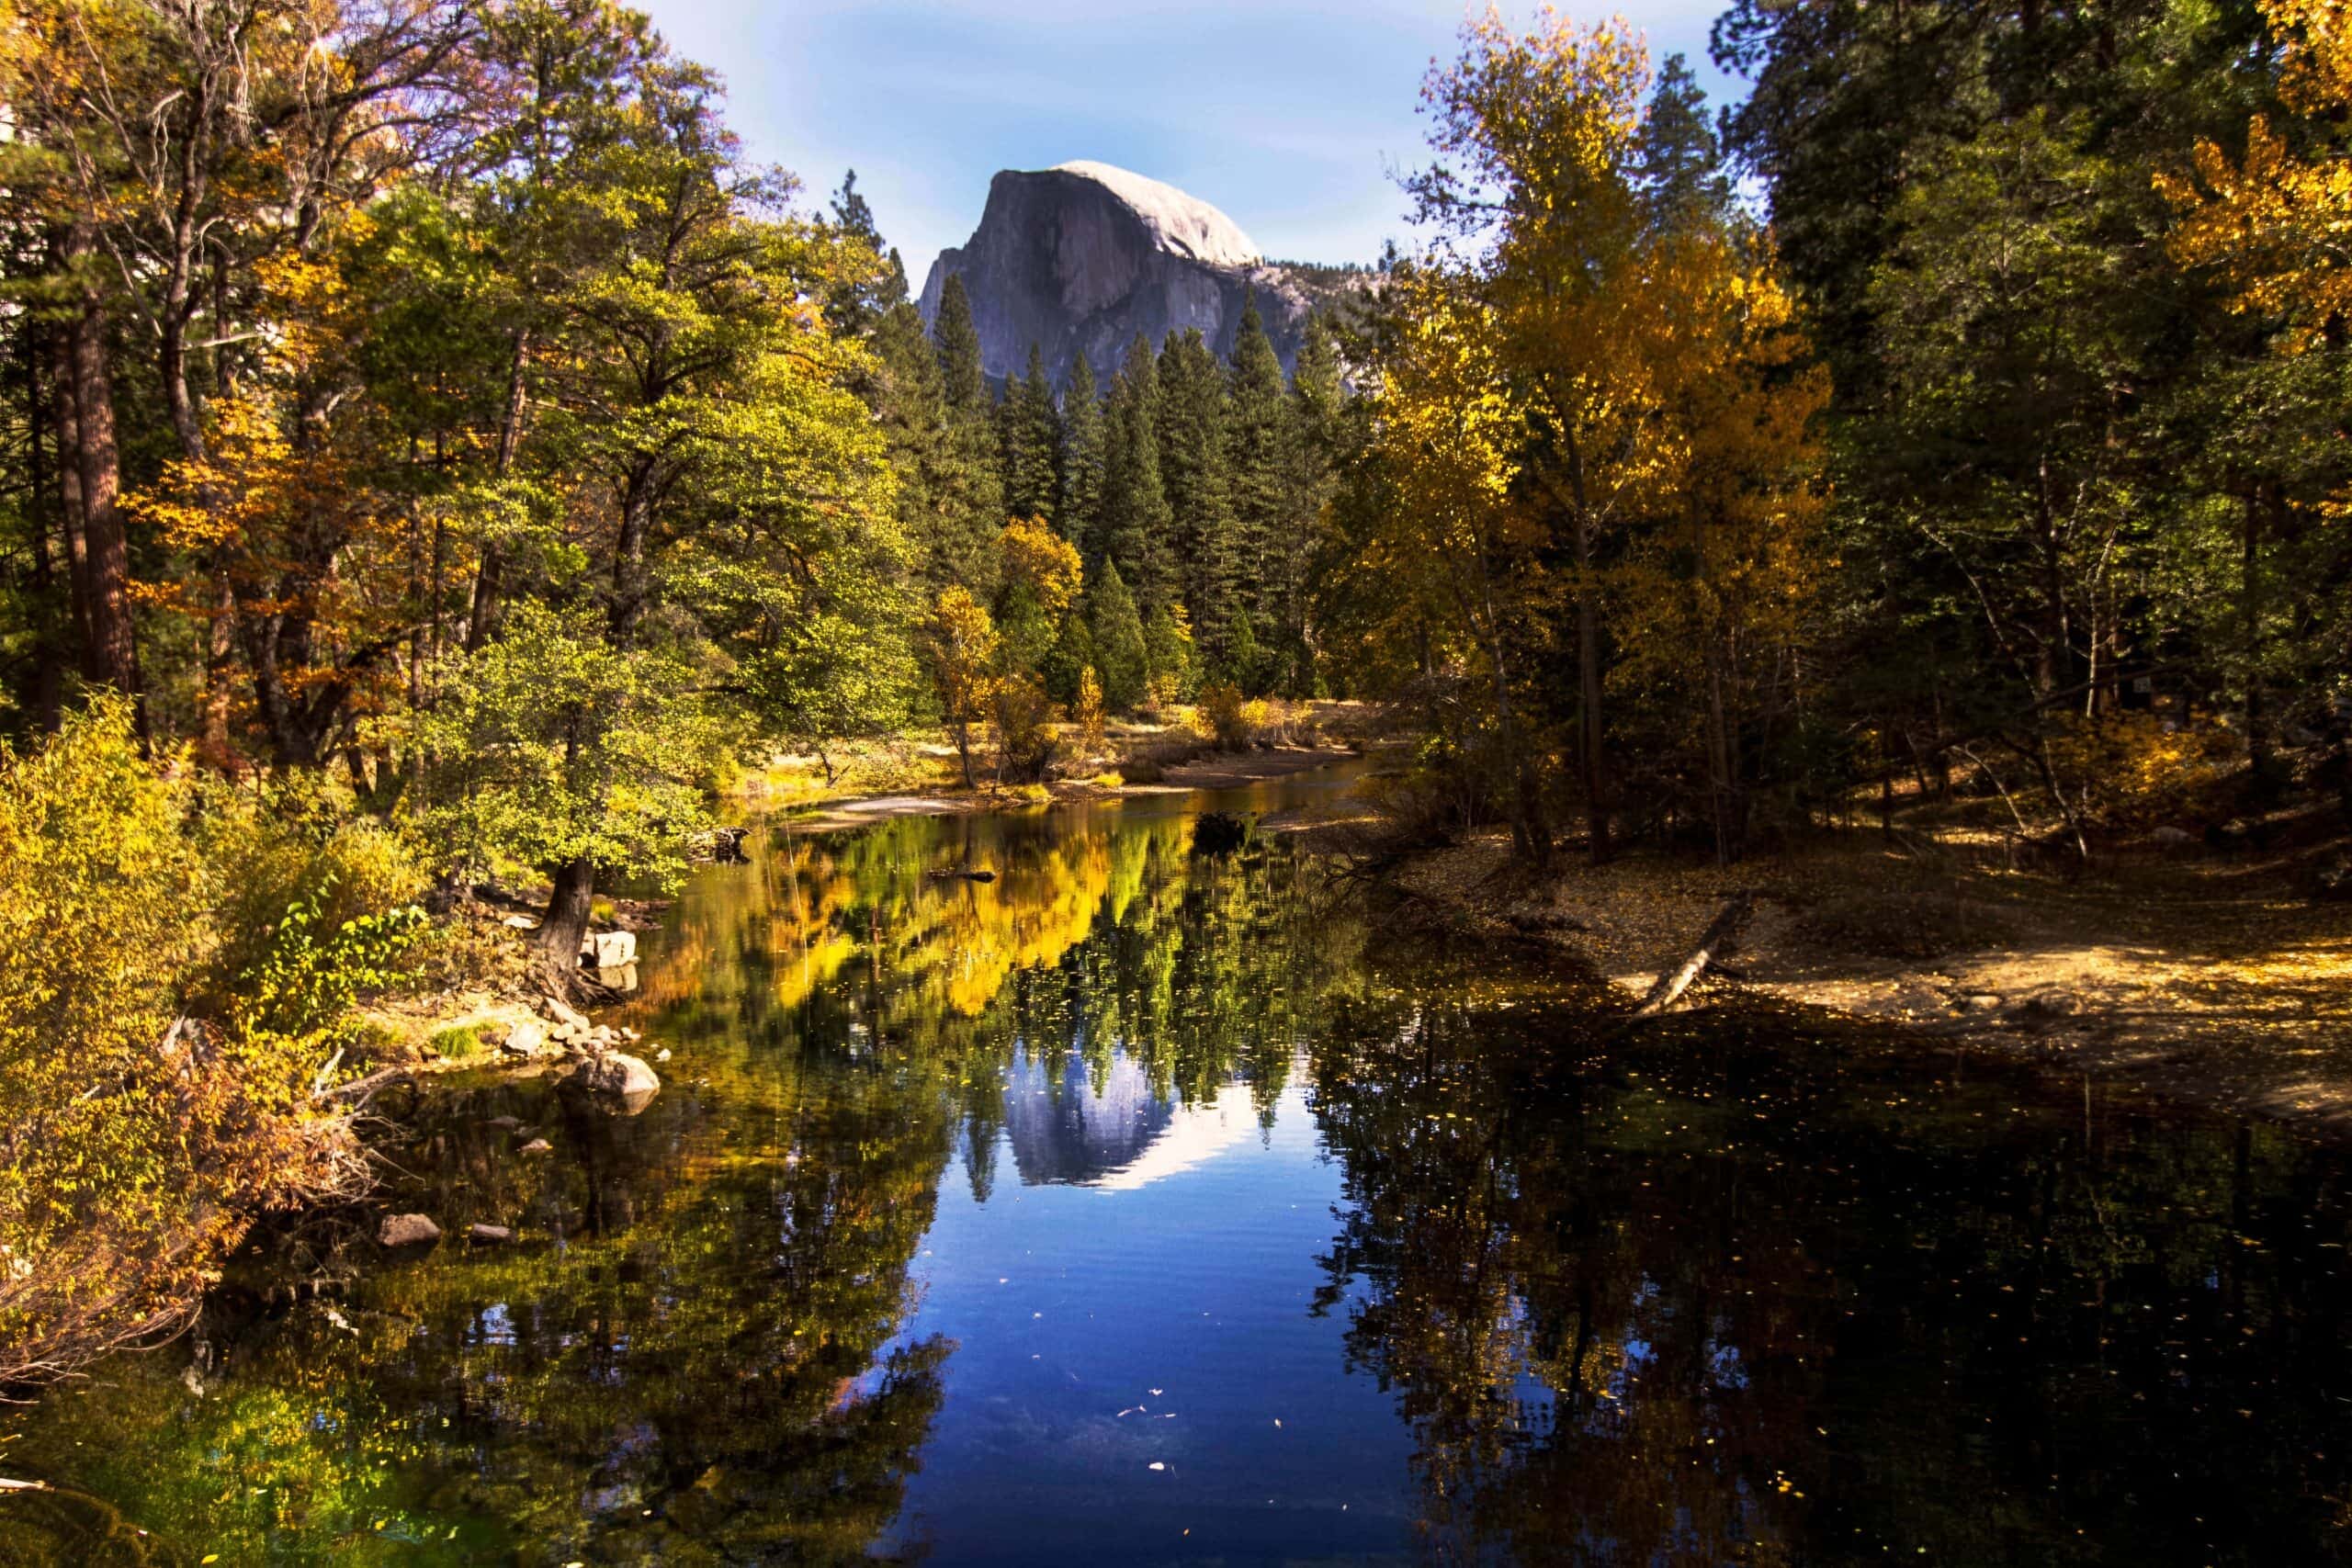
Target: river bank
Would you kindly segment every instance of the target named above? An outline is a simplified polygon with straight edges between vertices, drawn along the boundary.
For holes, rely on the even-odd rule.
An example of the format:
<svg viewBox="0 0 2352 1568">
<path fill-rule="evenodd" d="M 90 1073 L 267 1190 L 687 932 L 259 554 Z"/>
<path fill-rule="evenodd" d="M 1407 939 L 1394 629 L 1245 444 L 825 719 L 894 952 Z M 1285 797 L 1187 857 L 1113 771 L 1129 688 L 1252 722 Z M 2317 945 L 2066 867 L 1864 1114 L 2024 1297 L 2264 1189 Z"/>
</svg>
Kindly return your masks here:
<svg viewBox="0 0 2352 1568">
<path fill-rule="evenodd" d="M 1683 1008 L 1764 1003 L 1820 1010 L 1937 1041 L 1966 1042 L 2061 1071 L 2109 1077 L 2186 1100 L 2278 1120 L 2334 1137 L 2352 1134 L 2352 904 L 2312 897 L 2312 866 L 2341 851 L 2333 839 L 2252 857 L 2170 841 L 2116 854 L 2078 878 L 2007 863 L 1967 840 L 1866 829 L 1829 833 L 1728 868 L 1657 852 L 1634 852 L 1599 868 L 1572 856 L 1539 876 L 1513 864 L 1506 834 L 1491 833 L 1400 858 L 1378 878 L 1405 899 L 1404 915 L 1551 950 L 1634 1001 L 1686 955 L 1727 898 L 1745 889 L 1756 902 L 1734 950 L 1691 988 Z M 1270 820 L 1326 854 L 1360 853 L 1377 822 L 1360 808 Z"/>
<path fill-rule="evenodd" d="M 1131 780 L 1110 767 L 1089 776 L 1057 780 L 1042 785 L 973 789 L 940 788 L 828 800 L 784 818 L 796 829 L 819 832 L 848 830 L 902 817 L 966 815 L 1033 809 L 1056 804 L 1185 794 L 1194 790 L 1234 788 L 1277 779 L 1357 759 L 1362 753 L 1352 746 L 1337 743 L 1288 744 L 1272 741 L 1261 747 L 1221 750 L 1204 747 L 1184 761 L 1155 769 L 1149 780 Z"/>
</svg>

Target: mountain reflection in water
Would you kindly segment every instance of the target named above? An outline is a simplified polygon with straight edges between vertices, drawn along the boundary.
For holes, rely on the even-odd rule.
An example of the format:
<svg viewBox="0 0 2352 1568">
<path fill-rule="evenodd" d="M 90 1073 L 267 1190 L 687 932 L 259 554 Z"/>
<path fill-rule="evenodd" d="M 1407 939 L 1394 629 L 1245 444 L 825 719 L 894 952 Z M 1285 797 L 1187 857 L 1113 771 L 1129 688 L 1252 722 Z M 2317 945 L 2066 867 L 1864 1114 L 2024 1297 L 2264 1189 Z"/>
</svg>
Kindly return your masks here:
<svg viewBox="0 0 2352 1568">
<path fill-rule="evenodd" d="M 673 1049 L 664 1091 L 639 1117 L 606 1118 L 513 1079 L 459 1081 L 416 1105 L 396 1206 L 515 1227 L 514 1246 L 390 1260 L 317 1219 L 273 1229 L 218 1292 L 197 1335 L 0 1419 L 0 1474 L 51 1481 L 53 1491 L 0 1494 L 0 1564 L 850 1562 L 1553 1562 L 1628 1564 L 2310 1562 L 2352 1556 L 2352 1271 L 2345 1157 L 2262 1126 L 2183 1115 L 1979 1061 L 1770 1014 L 1683 1018 L 1623 1035 L 1586 990 L 1508 953 L 1460 948 L 1331 908 L 1315 872 L 1272 842 L 1216 859 L 1190 854 L 1190 808 L 1264 808 L 1326 785 L 1310 776 L 1254 793 L 992 818 L 902 819 L 830 838 L 773 829 L 748 866 L 712 868 L 645 944 L 645 995 L 628 1019 Z M 925 870 L 969 864 L 999 872 L 992 885 L 927 880 Z"/>
</svg>

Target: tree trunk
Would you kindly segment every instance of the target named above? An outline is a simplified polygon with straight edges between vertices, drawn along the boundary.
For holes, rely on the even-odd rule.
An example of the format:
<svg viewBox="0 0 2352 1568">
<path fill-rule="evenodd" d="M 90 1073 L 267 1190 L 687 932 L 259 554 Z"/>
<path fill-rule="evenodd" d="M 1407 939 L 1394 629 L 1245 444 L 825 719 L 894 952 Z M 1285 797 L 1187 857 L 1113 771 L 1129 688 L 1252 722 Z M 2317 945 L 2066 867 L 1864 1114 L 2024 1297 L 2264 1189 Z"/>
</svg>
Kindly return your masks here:
<svg viewBox="0 0 2352 1568">
<path fill-rule="evenodd" d="M 28 324 L 20 334 L 27 407 L 27 501 L 25 508 L 30 542 L 37 637 L 33 650 L 32 705 L 37 722 L 44 731 L 54 732 L 60 726 L 62 707 L 62 675 L 67 653 L 61 642 L 49 525 L 50 498 L 43 448 L 47 406 L 40 377 L 40 346 L 34 331 Z"/>
<path fill-rule="evenodd" d="M 500 616 L 505 562 L 502 549 L 494 540 L 483 542 L 467 625 L 464 648 L 469 654 L 478 650 L 496 631 Z M 528 332 L 518 331 L 514 334 L 506 400 L 496 458 L 495 476 L 502 480 L 509 477 L 518 454 L 526 394 L 526 368 L 529 345 Z"/>
<path fill-rule="evenodd" d="M 2259 487 L 2249 491 L 2245 502 L 2242 536 L 2242 617 L 2244 639 L 2245 722 L 2250 775 L 2258 798 L 2274 791 L 2278 782 L 2271 719 L 2267 708 L 2261 669 L 2262 637 L 2259 561 L 2262 510 L 2267 502 Z"/>
<path fill-rule="evenodd" d="M 201 722 L 203 748 L 214 766 L 227 767 L 230 760 L 229 719 L 232 694 L 238 608 L 232 586 L 226 570 L 215 567 L 211 615 L 208 621 Z"/>
<path fill-rule="evenodd" d="M 652 520 L 654 482 L 650 465 L 643 465 L 630 474 L 622 497 L 621 525 L 616 547 L 610 625 L 613 642 L 623 647 L 630 645 L 646 606 L 648 593 L 645 563 L 648 536 Z"/>
<path fill-rule="evenodd" d="M 554 876 L 550 896 L 538 930 L 532 935 L 537 953 L 533 966 L 535 976 L 559 998 L 567 997 L 579 970 L 580 951 L 590 921 L 595 881 L 594 865 L 585 857 L 578 857 L 559 868 Z"/>
<path fill-rule="evenodd" d="M 1580 689 L 1580 750 L 1591 859 L 1598 864 L 1610 858 L 1610 810 L 1607 799 L 1607 779 L 1602 750 L 1603 726 L 1599 611 L 1591 580 L 1591 526 L 1580 508 L 1576 525 L 1576 557 L 1578 572 L 1577 608 Z"/>
<path fill-rule="evenodd" d="M 71 327 L 55 334 L 54 369 L 61 512 L 65 536 L 70 614 L 77 664 L 86 666 L 91 637 L 90 630 L 87 547 L 79 465 L 79 423 L 74 399 Z"/>
<path fill-rule="evenodd" d="M 72 327 L 72 359 L 84 525 L 88 558 L 90 645 L 85 651 L 85 671 L 94 682 L 112 686 L 133 699 L 139 733 L 147 736 L 146 715 L 141 696 L 130 604 L 127 541 L 119 500 L 120 483 L 105 314 L 96 295 L 86 293 L 83 311 Z M 85 255 L 94 243 L 85 226 L 77 225 L 73 251 Z"/>
</svg>

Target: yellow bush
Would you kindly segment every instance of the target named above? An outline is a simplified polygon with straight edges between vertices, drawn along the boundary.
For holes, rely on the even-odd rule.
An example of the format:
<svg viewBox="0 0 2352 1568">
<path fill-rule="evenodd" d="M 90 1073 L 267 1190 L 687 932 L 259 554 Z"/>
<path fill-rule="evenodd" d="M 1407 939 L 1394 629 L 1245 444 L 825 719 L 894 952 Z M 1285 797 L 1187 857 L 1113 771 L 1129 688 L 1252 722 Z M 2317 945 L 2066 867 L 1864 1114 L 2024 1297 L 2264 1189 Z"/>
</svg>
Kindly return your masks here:
<svg viewBox="0 0 2352 1568">
<path fill-rule="evenodd" d="M 1264 716 L 1264 704 L 1247 702 L 1238 687 L 1229 682 L 1218 682 L 1204 688 L 1196 712 L 1198 726 L 1220 746 L 1229 750 L 1248 745 Z M 1250 709 L 1257 708 L 1257 717 L 1253 720 Z"/>
<path fill-rule="evenodd" d="M 312 1111 L 308 1080 L 348 1024 L 353 989 L 376 981 L 420 918 L 368 902 L 413 886 L 416 875 L 390 837 L 374 829 L 321 828 L 318 815 L 208 795 L 158 774 L 133 745 L 127 704 L 105 696 L 36 750 L 0 752 L 0 1383 L 52 1379 L 109 1348 L 171 1329 L 198 1298 L 220 1255 L 258 1208 L 334 1182 L 351 1167 L 346 1128 Z"/>
<path fill-rule="evenodd" d="M 2211 727 L 2167 728 L 2155 716 L 2143 712 L 2127 712 L 2093 718 L 2073 714 L 2057 722 L 2049 741 L 2052 768 L 2070 802 L 2087 822 L 2103 827 L 2133 830 L 2209 812 L 2215 790 L 2235 767 L 2243 744 L 2228 731 Z"/>
</svg>

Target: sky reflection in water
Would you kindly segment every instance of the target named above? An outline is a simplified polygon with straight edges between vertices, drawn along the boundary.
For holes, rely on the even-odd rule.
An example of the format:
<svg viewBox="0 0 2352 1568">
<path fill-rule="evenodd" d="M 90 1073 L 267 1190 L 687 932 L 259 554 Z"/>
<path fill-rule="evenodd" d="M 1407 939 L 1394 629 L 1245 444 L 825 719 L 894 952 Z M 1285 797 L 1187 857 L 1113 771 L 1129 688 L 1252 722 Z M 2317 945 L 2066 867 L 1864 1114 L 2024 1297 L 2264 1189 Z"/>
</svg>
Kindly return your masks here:
<svg viewBox="0 0 2352 1568">
<path fill-rule="evenodd" d="M 2162 1113 L 1993 1066 L 1774 1018 L 1684 1020 L 1618 1038 L 1570 982 L 1334 910 L 1279 844 L 1195 860 L 1178 799 L 1000 819 L 899 820 L 846 839 L 775 832 L 752 867 L 714 869 L 650 940 L 641 1027 L 675 1050 L 663 1095 L 636 1119 L 605 1119 L 525 1082 L 472 1083 L 423 1111 L 404 1198 L 456 1231 L 477 1218 L 517 1226 L 515 1247 L 355 1267 L 331 1303 L 278 1289 L 331 1238 L 309 1226 L 243 1263 L 208 1316 L 199 1398 L 183 1348 L 130 1360 L 0 1427 L 0 1472 L 55 1480 L 59 1492 L 0 1499 L 0 1562 L 749 1562 L 927 1554 L 933 1562 L 1506 1561 L 1647 1563 L 2320 1562 L 2345 1556 L 2352 1471 L 2345 1161 L 2267 1129 Z M 1001 873 L 986 886 L 921 874 L 967 863 Z M 514 1156 L 537 1133 L 557 1157 Z"/>
</svg>

